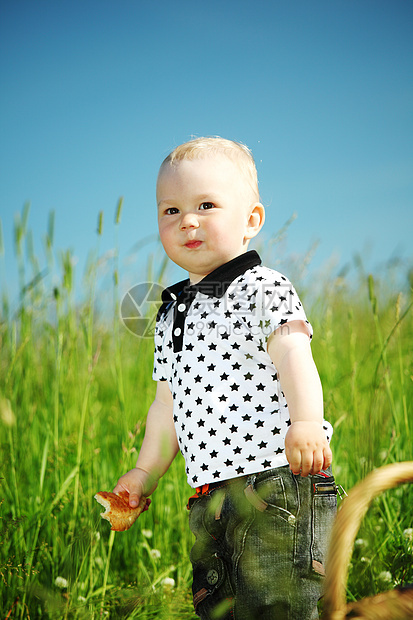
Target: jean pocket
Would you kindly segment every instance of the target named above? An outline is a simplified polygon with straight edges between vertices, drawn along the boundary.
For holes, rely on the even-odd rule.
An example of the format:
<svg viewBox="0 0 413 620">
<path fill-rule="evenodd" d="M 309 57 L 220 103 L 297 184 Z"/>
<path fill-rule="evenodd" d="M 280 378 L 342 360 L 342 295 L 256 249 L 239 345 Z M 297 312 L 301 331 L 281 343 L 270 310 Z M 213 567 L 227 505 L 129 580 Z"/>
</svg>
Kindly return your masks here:
<svg viewBox="0 0 413 620">
<path fill-rule="evenodd" d="M 257 482 L 254 477 L 248 486 L 244 489 L 244 493 L 250 504 L 260 512 L 274 515 L 279 517 L 286 521 L 291 525 L 294 525 L 295 517 L 291 512 L 287 510 L 287 496 L 285 486 L 281 476 L 273 476 Z"/>
<path fill-rule="evenodd" d="M 315 475 L 312 481 L 312 538 L 311 547 L 312 569 L 315 573 L 324 575 L 324 565 L 330 538 L 331 531 L 336 513 L 337 503 L 337 487 L 333 476 L 321 476 Z"/>
</svg>

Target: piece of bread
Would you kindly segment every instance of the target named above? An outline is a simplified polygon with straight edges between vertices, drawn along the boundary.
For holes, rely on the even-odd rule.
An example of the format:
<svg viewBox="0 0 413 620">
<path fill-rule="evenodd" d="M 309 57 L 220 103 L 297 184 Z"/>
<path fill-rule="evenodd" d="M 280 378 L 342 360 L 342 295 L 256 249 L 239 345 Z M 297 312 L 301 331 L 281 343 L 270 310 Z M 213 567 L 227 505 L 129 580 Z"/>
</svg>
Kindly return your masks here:
<svg viewBox="0 0 413 620">
<path fill-rule="evenodd" d="M 101 517 L 109 521 L 111 525 L 111 530 L 118 531 L 124 531 L 130 528 L 145 508 L 147 501 L 146 497 L 142 497 L 138 506 L 134 508 L 129 506 L 129 493 L 126 491 L 121 491 L 117 493 L 103 491 L 96 494 L 94 498 L 106 509 L 104 513 L 101 513 Z"/>
</svg>

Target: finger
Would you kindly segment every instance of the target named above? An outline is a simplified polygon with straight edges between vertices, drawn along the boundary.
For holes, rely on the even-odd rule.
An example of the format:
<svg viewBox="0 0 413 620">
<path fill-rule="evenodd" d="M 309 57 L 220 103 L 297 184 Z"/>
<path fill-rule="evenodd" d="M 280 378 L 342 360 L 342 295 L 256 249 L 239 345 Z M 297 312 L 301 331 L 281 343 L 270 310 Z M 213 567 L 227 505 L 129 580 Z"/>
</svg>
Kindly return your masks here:
<svg viewBox="0 0 413 620">
<path fill-rule="evenodd" d="M 329 446 L 328 446 L 324 449 L 323 454 L 324 458 L 323 469 L 326 469 L 331 466 L 332 462 L 332 452 Z"/>
<path fill-rule="evenodd" d="M 286 454 L 287 459 L 289 463 L 290 467 L 291 470 L 294 475 L 298 475 L 300 472 L 302 464 L 301 463 L 301 451 L 298 449 L 294 448 Z"/>
<path fill-rule="evenodd" d="M 308 476 L 311 471 L 312 471 L 313 465 L 313 453 L 311 452 L 305 452 L 307 453 L 302 453 L 301 458 L 301 476 L 304 477 Z"/>
<path fill-rule="evenodd" d="M 130 492 L 129 497 L 129 505 L 133 508 L 138 506 L 140 502 L 141 497 L 138 493 L 134 492 Z"/>
<path fill-rule="evenodd" d="M 316 450 L 318 451 L 314 451 L 313 458 L 313 465 L 312 469 L 310 473 L 314 475 L 318 473 L 323 469 L 324 463 L 324 454 L 322 450 Z"/>
</svg>

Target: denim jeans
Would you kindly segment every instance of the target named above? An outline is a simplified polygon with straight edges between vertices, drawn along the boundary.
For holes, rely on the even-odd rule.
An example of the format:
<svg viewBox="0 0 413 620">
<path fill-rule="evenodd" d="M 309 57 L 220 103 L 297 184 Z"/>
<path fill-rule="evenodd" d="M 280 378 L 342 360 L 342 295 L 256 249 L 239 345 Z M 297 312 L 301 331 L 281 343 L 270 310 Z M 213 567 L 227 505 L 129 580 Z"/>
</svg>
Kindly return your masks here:
<svg viewBox="0 0 413 620">
<path fill-rule="evenodd" d="M 193 568 L 193 599 L 196 612 L 202 620 L 311 620 L 318 618 L 317 603 L 321 593 L 325 556 L 330 532 L 336 509 L 336 486 L 330 471 L 304 478 L 292 474 L 288 466 L 233 480 L 194 500 L 190 510 L 189 525 L 196 538 L 190 556 Z"/>
</svg>

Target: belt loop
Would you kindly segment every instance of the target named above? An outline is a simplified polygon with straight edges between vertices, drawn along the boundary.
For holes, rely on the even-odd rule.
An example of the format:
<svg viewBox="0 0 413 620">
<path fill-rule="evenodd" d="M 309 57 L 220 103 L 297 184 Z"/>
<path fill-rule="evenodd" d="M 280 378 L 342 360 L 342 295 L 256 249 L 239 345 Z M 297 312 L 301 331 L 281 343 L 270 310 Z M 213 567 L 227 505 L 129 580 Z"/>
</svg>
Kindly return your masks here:
<svg viewBox="0 0 413 620">
<path fill-rule="evenodd" d="M 220 520 L 222 511 L 222 508 L 225 500 L 226 494 L 224 490 L 222 493 L 222 497 L 221 497 L 219 502 L 216 508 L 215 513 L 215 519 L 216 521 Z"/>
</svg>

